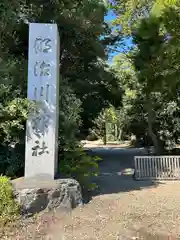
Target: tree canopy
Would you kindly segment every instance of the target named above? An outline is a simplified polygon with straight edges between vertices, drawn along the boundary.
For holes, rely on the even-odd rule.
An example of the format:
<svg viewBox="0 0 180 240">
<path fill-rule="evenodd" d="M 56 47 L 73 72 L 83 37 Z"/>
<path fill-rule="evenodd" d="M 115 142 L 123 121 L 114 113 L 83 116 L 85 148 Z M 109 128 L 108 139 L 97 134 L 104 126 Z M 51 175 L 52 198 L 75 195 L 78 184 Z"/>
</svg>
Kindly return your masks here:
<svg viewBox="0 0 180 240">
<path fill-rule="evenodd" d="M 111 36 L 111 30 L 108 25 L 104 22 L 104 16 L 107 12 L 107 8 L 103 1 L 92 0 L 70 1 L 43 0 L 39 1 L 30 0 L 26 1 L 19 0 L 8 2 L 4 0 L 0 2 L 0 36 L 1 40 L 0 53 L 0 94 L 1 98 L 0 103 L 0 136 L 1 142 L 0 167 L 2 173 L 14 174 L 22 174 L 24 163 L 24 152 L 25 124 L 28 112 L 35 107 L 26 100 L 27 92 L 27 71 L 28 49 L 28 22 L 52 23 L 56 23 L 58 27 L 60 36 L 60 73 L 61 77 L 60 86 L 60 111 L 59 146 L 61 158 L 65 158 L 64 151 L 72 150 L 76 151 L 78 146 L 77 139 L 79 132 L 85 129 L 86 135 L 93 122 L 94 118 L 98 115 L 102 108 L 110 103 L 117 104 L 121 101 L 121 90 L 118 86 L 117 79 L 111 71 L 107 63 L 107 55 L 106 50 L 111 41 L 115 41 L 114 36 Z"/>
<path fill-rule="evenodd" d="M 158 0 L 146 1 L 112 1 L 110 7 L 113 9 L 117 16 L 114 21 L 114 25 L 121 26 L 120 34 L 133 39 L 134 48 L 124 55 L 121 54 L 113 59 L 115 62 L 112 66 L 121 84 L 125 91 L 124 100 L 126 95 L 130 93 L 131 97 L 127 102 L 123 102 L 123 110 L 127 109 L 127 105 L 130 105 L 126 114 L 129 118 L 127 130 L 137 135 L 149 135 L 153 142 L 158 153 L 162 153 L 165 147 L 173 147 L 178 141 L 180 116 L 179 107 L 179 85 L 180 81 L 179 74 L 179 29 L 178 24 L 180 15 L 179 13 L 180 5 L 178 1 L 162 1 Z"/>
</svg>

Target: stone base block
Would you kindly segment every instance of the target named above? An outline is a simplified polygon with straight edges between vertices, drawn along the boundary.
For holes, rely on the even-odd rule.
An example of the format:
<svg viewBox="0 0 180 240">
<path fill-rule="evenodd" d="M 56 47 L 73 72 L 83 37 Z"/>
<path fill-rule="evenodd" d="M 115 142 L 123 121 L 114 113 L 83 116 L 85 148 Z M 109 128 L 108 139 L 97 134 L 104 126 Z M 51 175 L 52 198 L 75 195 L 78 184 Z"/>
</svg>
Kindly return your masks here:
<svg viewBox="0 0 180 240">
<path fill-rule="evenodd" d="M 80 184 L 76 180 L 72 179 L 66 179 L 50 180 L 31 178 L 33 179 L 17 178 L 19 179 L 12 180 L 12 184 L 14 192 L 14 195 L 21 207 L 23 215 L 32 215 L 36 213 L 40 212 L 44 210 L 48 211 L 54 209 L 66 210 L 70 210 L 74 208 L 83 203 L 81 189 Z"/>
</svg>

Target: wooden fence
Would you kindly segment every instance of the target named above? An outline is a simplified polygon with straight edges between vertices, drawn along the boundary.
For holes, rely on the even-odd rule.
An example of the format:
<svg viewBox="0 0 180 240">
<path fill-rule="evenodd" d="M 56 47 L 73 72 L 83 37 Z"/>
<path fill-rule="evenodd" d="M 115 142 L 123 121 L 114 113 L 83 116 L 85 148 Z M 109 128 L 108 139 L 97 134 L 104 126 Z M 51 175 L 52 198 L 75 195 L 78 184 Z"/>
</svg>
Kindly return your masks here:
<svg viewBox="0 0 180 240">
<path fill-rule="evenodd" d="M 135 168 L 135 172 L 134 176 L 136 180 L 146 180 L 150 179 L 155 180 L 180 180 L 180 156 L 136 156 L 134 159 Z"/>
</svg>

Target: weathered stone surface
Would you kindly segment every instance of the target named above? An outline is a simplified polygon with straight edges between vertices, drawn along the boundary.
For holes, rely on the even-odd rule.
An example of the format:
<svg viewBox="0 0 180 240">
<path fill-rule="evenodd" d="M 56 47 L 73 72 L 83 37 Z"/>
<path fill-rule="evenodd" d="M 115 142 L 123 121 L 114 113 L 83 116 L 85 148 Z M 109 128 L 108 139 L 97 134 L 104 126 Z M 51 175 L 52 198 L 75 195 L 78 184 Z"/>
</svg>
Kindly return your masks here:
<svg viewBox="0 0 180 240">
<path fill-rule="evenodd" d="M 37 174 L 47 174 L 47 179 L 53 179 L 57 171 L 58 163 L 58 139 L 59 105 L 59 51 L 60 49 L 59 36 L 57 24 L 35 23 L 29 23 L 29 41 L 28 74 L 28 85 L 27 98 L 31 101 L 35 101 L 37 106 L 36 110 L 29 113 L 26 128 L 25 174 L 25 178 L 33 177 Z"/>
<path fill-rule="evenodd" d="M 33 178 L 29 179 L 21 178 L 13 180 L 12 183 L 15 197 L 21 207 L 23 215 L 31 215 L 39 212 L 43 210 L 61 209 L 70 210 L 82 204 L 82 199 L 81 188 L 79 184 L 76 180 L 72 179 L 47 180 L 36 177 L 38 178 Z"/>
</svg>

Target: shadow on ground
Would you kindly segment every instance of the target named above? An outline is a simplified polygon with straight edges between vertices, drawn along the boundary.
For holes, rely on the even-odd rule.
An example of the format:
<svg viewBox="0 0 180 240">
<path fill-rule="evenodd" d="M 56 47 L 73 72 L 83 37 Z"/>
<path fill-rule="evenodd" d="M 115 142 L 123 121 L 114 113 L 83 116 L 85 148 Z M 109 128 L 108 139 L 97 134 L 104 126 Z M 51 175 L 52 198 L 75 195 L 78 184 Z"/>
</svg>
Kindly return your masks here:
<svg viewBox="0 0 180 240">
<path fill-rule="evenodd" d="M 129 149 L 125 148 L 101 147 L 97 147 L 95 148 L 91 148 L 89 152 L 90 155 L 97 156 L 101 157 L 104 160 L 99 163 L 100 175 L 91 180 L 98 185 L 98 189 L 93 192 L 93 196 L 101 195 L 106 194 L 111 194 L 136 190 L 140 190 L 144 188 L 156 187 L 159 183 L 152 181 L 135 181 L 132 176 L 134 172 L 134 156 L 140 156 L 147 155 L 146 150 L 142 148 L 133 148 Z"/>
</svg>

